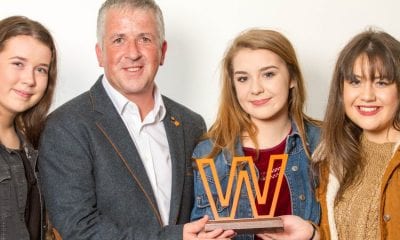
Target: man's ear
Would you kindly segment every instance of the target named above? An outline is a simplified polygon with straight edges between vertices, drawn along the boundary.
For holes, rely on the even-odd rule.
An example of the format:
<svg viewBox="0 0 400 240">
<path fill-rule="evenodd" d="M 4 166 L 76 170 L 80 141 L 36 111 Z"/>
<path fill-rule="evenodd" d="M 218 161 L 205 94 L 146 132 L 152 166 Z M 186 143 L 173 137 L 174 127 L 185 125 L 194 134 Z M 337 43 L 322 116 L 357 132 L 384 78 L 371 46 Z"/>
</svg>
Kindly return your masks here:
<svg viewBox="0 0 400 240">
<path fill-rule="evenodd" d="M 161 67 L 164 63 L 166 53 L 167 49 L 167 43 L 165 40 L 162 44 L 161 49 L 161 54 L 160 65 Z"/>
<path fill-rule="evenodd" d="M 100 46 L 98 42 L 95 47 L 96 54 L 99 66 L 101 67 L 105 66 L 103 64 L 103 54 L 101 46 Z"/>
</svg>

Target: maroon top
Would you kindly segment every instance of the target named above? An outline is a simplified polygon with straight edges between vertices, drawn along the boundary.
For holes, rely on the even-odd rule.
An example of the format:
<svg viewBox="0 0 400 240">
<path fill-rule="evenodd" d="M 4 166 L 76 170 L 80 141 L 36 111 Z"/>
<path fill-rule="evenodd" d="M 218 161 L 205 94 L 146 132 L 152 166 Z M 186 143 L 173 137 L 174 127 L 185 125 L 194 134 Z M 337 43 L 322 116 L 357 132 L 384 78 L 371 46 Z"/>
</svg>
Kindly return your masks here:
<svg viewBox="0 0 400 240">
<path fill-rule="evenodd" d="M 259 149 L 259 158 L 255 160 L 255 164 L 259 172 L 259 178 L 258 182 L 261 194 L 263 194 L 263 191 L 266 178 L 266 172 L 268 168 L 269 164 L 270 155 L 283 154 L 285 149 L 286 143 L 286 137 L 281 143 L 274 147 L 269 149 Z M 267 200 L 265 204 L 259 204 L 256 199 L 256 204 L 257 210 L 259 215 L 265 215 L 269 214 L 278 177 L 281 165 L 281 161 L 276 161 L 273 168 L 270 181 L 270 185 L 268 191 Z M 292 215 L 291 202 L 291 198 L 288 184 L 285 176 L 284 176 L 278 199 L 277 205 L 275 211 L 274 216 L 287 215 Z M 243 147 L 244 155 L 247 156 L 251 156 L 254 160 L 256 157 L 256 150 L 252 148 Z"/>
</svg>

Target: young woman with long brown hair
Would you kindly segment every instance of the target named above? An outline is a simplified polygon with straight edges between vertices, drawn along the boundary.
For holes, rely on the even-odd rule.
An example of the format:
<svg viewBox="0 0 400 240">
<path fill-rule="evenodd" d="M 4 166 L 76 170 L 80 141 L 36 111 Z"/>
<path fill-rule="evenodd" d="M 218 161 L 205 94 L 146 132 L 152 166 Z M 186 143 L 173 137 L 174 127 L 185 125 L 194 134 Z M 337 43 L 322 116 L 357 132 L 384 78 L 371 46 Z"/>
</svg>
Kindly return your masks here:
<svg viewBox="0 0 400 240">
<path fill-rule="evenodd" d="M 57 59 L 55 46 L 52 37 L 47 29 L 40 23 L 21 16 L 13 16 L 0 21 L 0 239 L 16 239 L 20 240 L 35 239 L 44 239 L 43 225 L 45 219 L 36 169 L 38 142 L 53 96 L 57 72 Z"/>
<path fill-rule="evenodd" d="M 315 235 L 317 240 L 319 234 L 322 239 L 351 239 L 355 240 L 376 239 L 398 239 L 400 235 L 400 87 L 400 42 L 386 32 L 372 30 L 368 30 L 355 36 L 342 50 L 337 61 L 331 84 L 329 98 L 322 133 L 321 144 L 317 149 L 313 158 L 314 165 L 313 169 L 320 174 L 320 185 L 317 193 L 322 205 L 322 218 L 319 231 Z M 306 223 L 300 219 L 292 216 L 283 216 L 284 221 L 288 227 L 283 234 L 269 234 L 272 239 L 298 239 L 295 235 Z"/>
<path fill-rule="evenodd" d="M 215 163 L 221 184 L 225 189 L 229 178 L 229 173 L 233 157 L 242 156 L 251 156 L 254 160 L 258 176 L 258 182 L 261 192 L 266 181 L 272 182 L 267 194 L 267 202 L 263 204 L 257 202 L 257 211 L 259 215 L 268 215 L 271 208 L 272 197 L 277 181 L 277 174 L 272 174 L 271 179 L 267 179 L 267 167 L 272 164 L 274 173 L 279 172 L 282 165 L 270 163 L 270 156 L 285 153 L 289 155 L 276 208 L 275 215 L 294 214 L 319 224 L 320 209 L 314 194 L 314 182 L 309 170 L 310 157 L 319 141 L 319 130 L 318 123 L 304 113 L 305 93 L 304 82 L 294 48 L 286 37 L 277 31 L 262 29 L 250 29 L 237 36 L 225 54 L 222 63 L 222 89 L 218 114 L 217 118 L 206 135 L 204 140 L 198 144 L 194 151 L 193 158 L 213 158 Z M 194 207 L 192 213 L 192 219 L 198 219 L 205 215 L 212 216 L 211 208 L 199 172 L 195 170 L 194 177 L 195 184 Z M 246 188 L 242 186 L 240 203 L 235 216 L 239 218 L 249 218 L 254 217 L 248 200 Z M 210 167 L 204 167 L 210 185 L 213 196 L 217 196 L 216 190 Z M 232 208 L 233 196 L 228 207 L 218 207 L 220 217 L 228 217 Z M 251 235 L 240 235 L 235 239 L 253 239 L 259 237 Z M 311 223 L 307 232 L 311 235 L 312 230 Z M 246 170 L 251 171 L 247 165 Z"/>
</svg>

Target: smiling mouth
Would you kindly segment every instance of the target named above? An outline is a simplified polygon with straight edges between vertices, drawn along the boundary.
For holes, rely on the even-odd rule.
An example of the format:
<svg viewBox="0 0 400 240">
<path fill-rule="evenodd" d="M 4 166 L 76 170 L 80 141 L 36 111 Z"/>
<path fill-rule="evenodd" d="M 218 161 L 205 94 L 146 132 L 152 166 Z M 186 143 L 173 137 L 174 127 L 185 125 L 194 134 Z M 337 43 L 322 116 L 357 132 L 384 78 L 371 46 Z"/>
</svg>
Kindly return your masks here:
<svg viewBox="0 0 400 240">
<path fill-rule="evenodd" d="M 262 99 L 258 100 L 250 101 L 252 104 L 257 106 L 262 105 L 266 103 L 271 99 L 267 98 L 266 99 Z"/>
<path fill-rule="evenodd" d="M 15 88 L 14 92 L 15 91 L 17 95 L 21 96 L 21 97 L 26 99 L 30 98 L 33 94 L 34 93 L 30 93 L 25 91 L 16 90 Z"/>
<path fill-rule="evenodd" d="M 377 113 L 379 111 L 380 107 L 374 106 L 376 107 L 357 106 L 357 108 L 360 113 L 360 114 L 365 115 L 373 115 Z"/>
<path fill-rule="evenodd" d="M 131 72 L 136 72 L 140 71 L 143 67 L 127 67 L 129 68 L 124 68 L 126 71 Z"/>
</svg>

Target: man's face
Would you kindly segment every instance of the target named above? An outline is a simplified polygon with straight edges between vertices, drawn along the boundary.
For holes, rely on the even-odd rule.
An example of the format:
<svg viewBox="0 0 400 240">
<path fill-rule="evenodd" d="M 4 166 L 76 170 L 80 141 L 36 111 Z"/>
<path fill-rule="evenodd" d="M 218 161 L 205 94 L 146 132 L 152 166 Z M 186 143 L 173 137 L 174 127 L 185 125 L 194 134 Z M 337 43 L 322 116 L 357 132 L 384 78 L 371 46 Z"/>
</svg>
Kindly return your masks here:
<svg viewBox="0 0 400 240">
<path fill-rule="evenodd" d="M 100 66 L 104 68 L 105 74 L 111 85 L 131 101 L 136 102 L 137 99 L 144 97 L 152 96 L 152 92 L 154 87 L 154 79 L 159 66 L 163 64 L 165 54 L 167 46 L 165 41 L 161 44 L 157 29 L 157 21 L 153 12 L 141 9 L 109 9 L 105 16 L 104 33 L 102 40 L 102 45 L 96 44 L 96 52 L 98 60 Z"/>
</svg>

